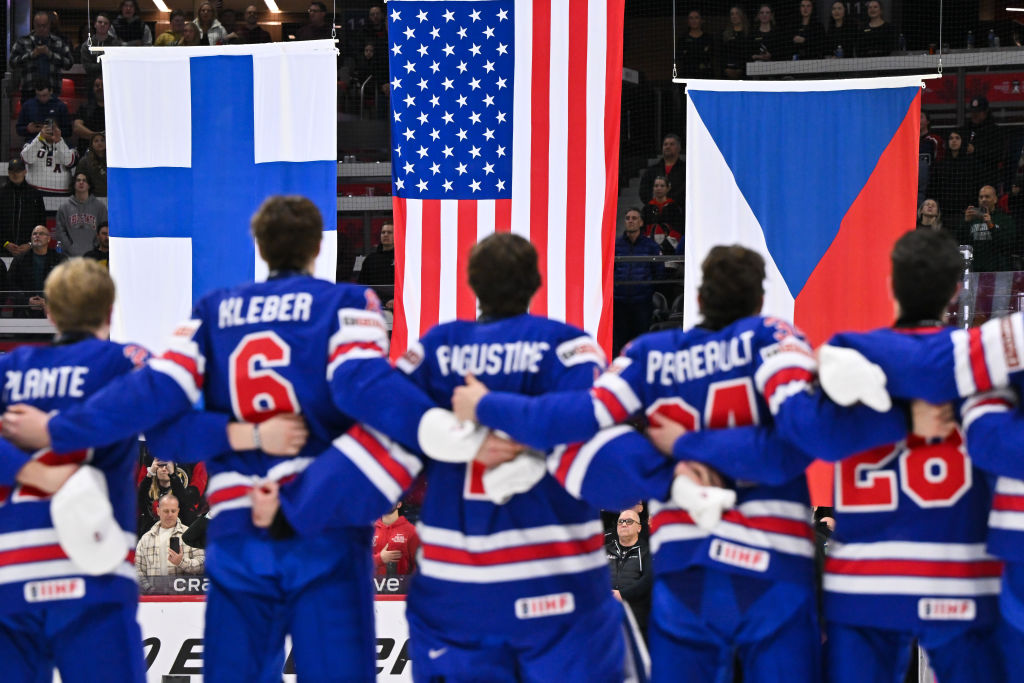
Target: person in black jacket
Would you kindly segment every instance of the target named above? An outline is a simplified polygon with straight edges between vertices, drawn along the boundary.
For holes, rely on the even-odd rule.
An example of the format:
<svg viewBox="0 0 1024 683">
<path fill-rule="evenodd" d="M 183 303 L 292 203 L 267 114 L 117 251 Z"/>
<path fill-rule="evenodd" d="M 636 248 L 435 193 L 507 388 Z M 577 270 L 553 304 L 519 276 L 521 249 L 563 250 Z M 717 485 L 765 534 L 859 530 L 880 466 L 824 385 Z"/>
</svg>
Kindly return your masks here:
<svg viewBox="0 0 1024 683">
<path fill-rule="evenodd" d="M 818 59 L 822 57 L 825 39 L 825 31 L 814 12 L 814 6 L 811 0 L 801 0 L 799 7 L 799 15 L 796 23 L 789 32 L 790 40 L 782 57 L 786 59 Z"/>
<path fill-rule="evenodd" d="M 605 545 L 612 577 L 613 594 L 624 603 L 628 604 L 634 615 L 645 641 L 647 640 L 647 625 L 651 602 L 651 595 L 653 584 L 653 570 L 647 545 L 640 540 L 641 522 L 635 509 L 625 509 L 618 516 L 616 533 L 617 537 Z"/>
<path fill-rule="evenodd" d="M 390 223 L 386 223 L 381 226 L 380 243 L 376 250 L 365 257 L 360 270 L 358 281 L 361 284 L 371 285 L 387 310 L 393 310 L 394 306 L 395 259 L 394 240 L 394 226 Z"/>
<path fill-rule="evenodd" d="M 859 39 L 859 32 L 853 19 L 847 15 L 845 2 L 837 0 L 831 5 L 831 18 L 827 23 L 824 51 L 825 57 L 852 58 L 856 53 L 856 45 Z"/>
<path fill-rule="evenodd" d="M 45 224 L 46 218 L 42 194 L 26 182 L 26 164 L 19 156 L 8 163 L 8 181 L 0 190 L 0 243 L 3 247 L 5 256 L 19 256 L 31 250 L 31 232 L 36 225 Z"/>
<path fill-rule="evenodd" d="M 947 216 L 962 215 L 964 210 L 975 200 L 977 189 L 980 185 L 978 166 L 973 154 L 969 153 L 964 142 L 964 130 L 954 130 L 949 132 L 946 143 L 947 153 L 942 160 L 938 161 L 930 171 L 926 194 L 937 201 L 942 212 Z"/>
</svg>

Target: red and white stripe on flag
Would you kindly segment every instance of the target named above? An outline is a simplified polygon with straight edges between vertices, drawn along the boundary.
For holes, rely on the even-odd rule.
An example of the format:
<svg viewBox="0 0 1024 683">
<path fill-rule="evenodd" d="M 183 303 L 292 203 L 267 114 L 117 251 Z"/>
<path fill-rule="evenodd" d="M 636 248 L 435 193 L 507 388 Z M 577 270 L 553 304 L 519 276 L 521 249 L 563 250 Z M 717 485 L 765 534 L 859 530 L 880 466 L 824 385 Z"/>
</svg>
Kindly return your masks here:
<svg viewBox="0 0 1024 683">
<path fill-rule="evenodd" d="M 466 269 L 470 249 L 479 240 L 495 232 L 513 232 L 530 240 L 539 253 L 542 284 L 532 302 L 531 312 L 577 325 L 592 335 L 610 354 L 614 247 L 618 170 L 624 0 L 515 0 L 514 95 L 511 199 L 393 199 L 396 249 L 395 314 L 391 351 L 393 358 L 400 356 L 409 344 L 439 322 L 477 317 L 477 302 L 467 282 Z"/>
</svg>

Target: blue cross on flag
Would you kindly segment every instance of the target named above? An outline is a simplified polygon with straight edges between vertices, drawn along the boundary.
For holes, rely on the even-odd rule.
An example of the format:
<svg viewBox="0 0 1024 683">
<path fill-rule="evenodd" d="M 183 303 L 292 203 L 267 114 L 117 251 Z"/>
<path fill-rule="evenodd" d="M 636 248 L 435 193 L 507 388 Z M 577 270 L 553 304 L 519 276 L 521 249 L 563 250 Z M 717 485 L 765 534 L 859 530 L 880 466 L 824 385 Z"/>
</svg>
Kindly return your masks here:
<svg viewBox="0 0 1024 683">
<path fill-rule="evenodd" d="M 336 258 L 336 56 L 333 40 L 258 45 L 161 49 L 111 48 L 103 56 L 109 184 L 110 268 L 118 288 L 112 337 L 160 350 L 173 326 L 188 316 L 194 302 L 210 290 L 266 277 L 266 266 L 257 255 L 249 231 L 250 218 L 265 198 L 273 194 L 303 194 L 314 201 L 324 217 L 325 233 L 316 270 L 319 277 L 334 280 Z"/>
</svg>

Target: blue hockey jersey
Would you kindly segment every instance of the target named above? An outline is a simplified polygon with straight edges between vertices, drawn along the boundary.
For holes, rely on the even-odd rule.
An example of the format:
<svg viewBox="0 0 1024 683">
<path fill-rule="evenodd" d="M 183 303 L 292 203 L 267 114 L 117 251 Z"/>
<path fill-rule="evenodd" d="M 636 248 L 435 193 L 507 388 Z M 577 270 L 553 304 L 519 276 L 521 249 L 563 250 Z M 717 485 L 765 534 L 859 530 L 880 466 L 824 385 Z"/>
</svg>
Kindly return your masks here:
<svg viewBox="0 0 1024 683">
<path fill-rule="evenodd" d="M 985 422 L 1009 416 L 1013 409 L 1007 396 L 985 395 L 964 402 L 962 428 L 940 444 L 926 444 L 916 437 L 850 458 L 835 468 L 837 543 L 826 564 L 826 612 L 831 620 L 893 628 L 946 624 L 991 623 L 996 613 L 1002 567 L 996 556 L 1015 562 L 1023 558 L 1020 534 L 1014 527 L 1015 509 L 1024 498 L 1024 485 L 1002 476 L 993 486 L 989 472 L 1024 475 L 1024 469 L 993 440 L 1004 426 Z M 829 343 L 856 348 L 884 369 L 890 394 L 905 399 L 919 397 L 938 404 L 1009 382 L 1009 367 L 1004 354 L 1013 348 L 1013 322 L 1006 319 L 968 330 L 935 327 L 886 329 L 838 335 Z"/>
<path fill-rule="evenodd" d="M 595 471 L 617 472 L 588 488 L 563 487 L 557 479 L 561 460 L 554 454 L 548 465 L 555 475 L 546 475 L 535 487 L 497 506 L 483 493 L 481 465 L 427 462 L 427 494 L 421 512 L 419 570 L 407 600 L 410 614 L 438 629 L 462 633 L 486 630 L 510 635 L 531 630 L 534 617 L 577 619 L 580 612 L 609 599 L 609 581 L 602 526 L 595 505 L 619 509 L 646 497 L 665 497 L 672 482 L 672 464 L 652 450 L 635 458 L 609 456 L 606 462 L 593 462 L 594 450 L 578 459 L 576 471 L 582 479 L 588 463 Z M 604 355 L 588 335 L 568 325 L 528 315 L 472 323 L 459 321 L 437 326 L 396 363 L 439 404 L 447 405 L 453 390 L 470 371 L 493 390 L 532 396 L 589 387 L 604 365 Z M 479 622 L 479 605 L 489 605 L 486 624 Z"/>
<path fill-rule="evenodd" d="M 0 613 L 12 613 L 47 605 L 69 604 L 79 605 L 110 602 L 135 603 L 138 598 L 134 561 L 135 539 L 135 435 L 100 448 L 54 452 L 47 450 L 28 455 L 0 439 Z M 109 574 L 98 576 L 83 575 L 62 550 L 50 518 L 50 497 L 39 490 L 17 484 L 14 476 L 30 458 L 49 464 L 86 463 L 100 470 L 105 476 L 115 517 L 124 534 L 125 561 Z M 128 374 L 149 356 L 146 351 L 136 346 L 118 344 L 84 337 L 76 342 L 47 347 L 22 347 L 0 358 L 0 374 L 4 379 L 2 406 L 23 402 L 45 411 L 66 409 L 87 399 L 115 378 Z"/>
<path fill-rule="evenodd" d="M 257 533 L 250 520 L 250 489 L 258 479 L 285 481 L 300 473 L 358 418 L 407 443 L 415 444 L 419 416 L 433 405 L 425 395 L 392 368 L 386 359 L 388 340 L 377 297 L 370 289 L 352 285 L 336 285 L 301 273 L 275 273 L 268 281 L 216 291 L 199 300 L 190 319 L 177 328 L 166 352 L 121 382 L 115 383 L 81 407 L 63 411 L 49 422 L 53 447 L 67 449 L 105 443 L 124 434 L 142 430 L 189 411 L 202 395 L 206 409 L 219 415 L 208 430 L 182 434 L 149 435 L 153 451 L 158 454 L 170 444 L 191 446 L 190 450 L 169 453 L 167 457 L 184 461 L 210 456 L 207 496 L 211 506 L 210 538 L 236 533 Z M 228 417 L 257 423 L 279 413 L 302 413 L 311 434 L 298 458 L 281 459 L 256 451 L 230 452 L 225 429 Z M 380 410 L 381 404 L 390 400 L 389 410 Z"/>
<path fill-rule="evenodd" d="M 807 486 L 800 466 L 808 460 L 801 450 L 819 457 L 833 457 L 901 438 L 906 432 L 902 413 L 878 414 L 861 406 L 841 409 L 811 390 L 816 365 L 809 345 L 798 331 L 781 319 L 756 316 L 742 319 L 719 331 L 697 328 L 646 334 L 631 343 L 586 393 L 551 395 L 532 400 L 495 393 L 487 394 L 476 409 L 481 422 L 537 447 L 589 438 L 598 428 L 623 421 L 636 414 L 663 414 L 682 423 L 692 431 L 759 425 L 773 426 L 798 454 L 787 463 L 786 476 L 761 479 L 773 485 L 761 485 L 754 481 L 737 481 L 738 502 L 712 534 L 697 527 L 687 513 L 670 504 L 651 502 L 651 543 L 660 573 L 682 570 L 696 564 L 754 577 L 809 583 L 812 579 L 814 551 Z M 751 431 L 739 431 L 738 437 L 757 438 Z"/>
</svg>

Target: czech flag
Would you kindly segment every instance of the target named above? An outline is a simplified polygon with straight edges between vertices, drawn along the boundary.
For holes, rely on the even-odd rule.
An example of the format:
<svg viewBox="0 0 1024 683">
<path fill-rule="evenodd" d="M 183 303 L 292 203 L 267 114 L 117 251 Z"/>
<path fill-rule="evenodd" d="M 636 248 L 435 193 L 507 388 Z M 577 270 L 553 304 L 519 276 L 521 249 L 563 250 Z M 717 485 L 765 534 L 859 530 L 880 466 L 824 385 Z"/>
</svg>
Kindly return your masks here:
<svg viewBox="0 0 1024 683">
<path fill-rule="evenodd" d="M 741 244 L 764 255 L 767 268 L 764 313 L 794 321 L 817 346 L 839 330 L 865 330 L 892 324 L 894 310 L 888 281 L 890 251 L 895 239 L 916 226 L 916 210 L 921 80 L 920 76 L 828 81 L 771 82 L 687 81 L 687 181 L 684 289 L 687 303 L 695 303 L 702 259 L 715 244 Z M 829 480 L 811 488 L 818 504 L 830 504 L 831 489 Z M 696 305 L 686 306 L 686 327 L 700 321 Z"/>
</svg>

